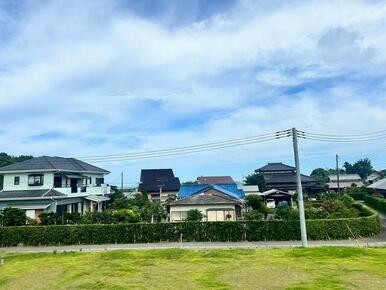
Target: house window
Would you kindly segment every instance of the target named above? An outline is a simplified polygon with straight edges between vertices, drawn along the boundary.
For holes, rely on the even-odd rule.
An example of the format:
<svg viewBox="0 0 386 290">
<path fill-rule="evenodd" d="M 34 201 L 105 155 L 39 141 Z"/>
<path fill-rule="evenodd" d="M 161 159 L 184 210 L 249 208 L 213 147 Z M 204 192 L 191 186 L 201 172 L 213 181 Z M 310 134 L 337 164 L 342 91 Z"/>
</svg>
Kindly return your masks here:
<svg viewBox="0 0 386 290">
<path fill-rule="evenodd" d="M 102 186 L 100 185 L 104 183 L 104 178 L 96 178 L 96 186 Z"/>
<path fill-rule="evenodd" d="M 28 178 L 28 185 L 31 186 L 38 186 L 43 185 L 43 180 L 44 175 L 42 174 L 36 174 L 32 175 L 29 175 Z"/>
<path fill-rule="evenodd" d="M 20 183 L 20 177 L 19 176 L 15 176 L 14 179 L 14 185 L 19 185 Z"/>
<path fill-rule="evenodd" d="M 55 176 L 54 179 L 54 187 L 58 188 L 62 187 L 62 177 L 58 176 Z"/>
</svg>

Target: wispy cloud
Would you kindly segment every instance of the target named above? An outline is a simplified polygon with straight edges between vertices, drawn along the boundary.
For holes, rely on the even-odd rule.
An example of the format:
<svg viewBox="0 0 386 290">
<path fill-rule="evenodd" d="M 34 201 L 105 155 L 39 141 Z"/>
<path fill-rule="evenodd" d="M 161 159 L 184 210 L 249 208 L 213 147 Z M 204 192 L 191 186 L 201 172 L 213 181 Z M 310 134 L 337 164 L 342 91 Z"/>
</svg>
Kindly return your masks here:
<svg viewBox="0 0 386 290">
<path fill-rule="evenodd" d="M 284 129 L 294 126 L 319 132 L 344 133 L 373 131 L 384 128 L 386 117 L 385 73 L 386 49 L 385 21 L 386 3 L 379 1 L 336 1 L 332 3 L 316 1 L 256 1 L 190 1 L 187 6 L 180 1 L 160 1 L 154 6 L 154 1 L 26 1 L 17 3 L 3 1 L 0 7 L 0 54 L 0 97 L 2 130 L 0 134 L 0 147 L 5 151 L 16 154 L 49 154 L 75 156 L 128 152 L 133 150 L 162 148 L 202 143 Z M 226 154 L 210 153 L 167 159 L 103 165 L 117 172 L 126 171 L 136 180 L 141 167 L 173 166 L 184 180 L 202 174 L 230 174 L 236 177 L 268 161 L 291 161 L 290 143 L 284 141 L 276 144 L 250 146 L 238 149 L 226 150 Z M 312 157 L 312 164 L 328 167 L 330 159 L 314 154 L 320 151 L 343 150 L 342 146 L 308 143 L 303 145 Z M 371 153 L 379 144 L 360 145 L 346 158 L 357 158 Z M 386 157 L 378 154 L 377 164 L 386 163 Z M 312 165 L 305 165 L 305 171 L 311 169 Z"/>
</svg>

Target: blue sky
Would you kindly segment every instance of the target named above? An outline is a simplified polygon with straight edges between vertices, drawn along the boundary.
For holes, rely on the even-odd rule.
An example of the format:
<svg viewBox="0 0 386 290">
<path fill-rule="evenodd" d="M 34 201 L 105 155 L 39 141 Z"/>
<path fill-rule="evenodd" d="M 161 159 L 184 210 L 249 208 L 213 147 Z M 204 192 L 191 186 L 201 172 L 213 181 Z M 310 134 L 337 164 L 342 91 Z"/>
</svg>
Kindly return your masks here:
<svg viewBox="0 0 386 290">
<path fill-rule="evenodd" d="M 383 130 L 386 126 L 386 33 L 386 3 L 382 1 L 182 1 L 0 1 L 0 144 L 0 150 L 12 154 L 52 155 L 73 157 L 133 152 L 199 144 L 265 133 L 294 127 L 318 133 L 357 134 Z M 136 183 L 141 168 L 172 168 L 182 180 L 192 180 L 201 175 L 232 175 L 236 180 L 268 162 L 280 161 L 293 164 L 291 140 L 281 140 L 277 142 L 252 145 L 220 151 L 167 158 L 96 164 L 113 172 L 108 179 L 111 183 L 119 182 L 120 171 L 124 172 L 126 185 Z M 330 144 L 302 140 L 300 145 L 303 172 L 308 173 L 315 167 L 334 167 L 335 153 L 341 154 L 342 161 L 350 161 L 369 156 L 377 168 L 386 168 L 386 140 L 359 144 Z"/>
</svg>

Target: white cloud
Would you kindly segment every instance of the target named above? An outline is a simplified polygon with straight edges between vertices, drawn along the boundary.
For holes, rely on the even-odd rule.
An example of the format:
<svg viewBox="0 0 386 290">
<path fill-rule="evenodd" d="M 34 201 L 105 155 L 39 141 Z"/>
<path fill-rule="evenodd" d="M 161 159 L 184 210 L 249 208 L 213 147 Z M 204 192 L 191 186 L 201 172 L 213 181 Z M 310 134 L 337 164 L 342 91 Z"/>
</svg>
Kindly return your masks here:
<svg viewBox="0 0 386 290">
<path fill-rule="evenodd" d="M 271 5 L 259 2 L 243 1 L 231 8 L 201 21 L 172 27 L 154 19 L 119 10 L 110 1 L 54 1 L 35 7 L 32 1 L 20 18 L 15 18 L 11 37 L 0 43 L 0 104 L 4 111 L 1 115 L 0 147 L 5 151 L 16 154 L 27 153 L 77 156 L 118 153 L 143 148 L 153 149 L 203 143 L 241 136 L 253 135 L 295 126 L 317 132 L 367 132 L 381 128 L 385 122 L 385 75 L 383 69 L 386 58 L 385 22 L 386 4 L 381 2 L 357 1 L 336 1 L 332 3 L 316 1 L 275 2 Z M 159 166 L 174 163 L 183 175 L 229 170 L 231 174 L 238 174 L 273 158 L 291 154 L 288 144 L 256 145 L 256 150 L 237 149 L 227 150 L 225 154 L 204 154 L 205 159 L 192 156 L 151 161 L 135 162 L 134 175 L 144 165 Z M 333 146 L 305 145 L 307 150 L 332 150 Z M 52 132 L 60 133 L 54 138 L 38 138 L 43 134 Z M 7 11 L 1 11 L 0 18 L 11 21 Z M 218 162 L 225 165 L 218 170 Z M 129 165 L 123 164 L 115 168 L 122 168 Z"/>
</svg>

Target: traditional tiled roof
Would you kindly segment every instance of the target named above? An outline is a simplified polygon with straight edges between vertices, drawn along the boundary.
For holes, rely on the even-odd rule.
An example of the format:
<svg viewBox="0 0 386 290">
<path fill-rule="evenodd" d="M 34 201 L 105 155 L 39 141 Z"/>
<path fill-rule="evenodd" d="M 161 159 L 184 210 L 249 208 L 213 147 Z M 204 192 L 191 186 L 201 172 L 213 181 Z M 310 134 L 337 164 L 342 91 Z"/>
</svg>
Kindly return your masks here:
<svg viewBox="0 0 386 290">
<path fill-rule="evenodd" d="M 378 189 L 385 190 L 386 190 L 386 178 L 382 179 L 368 186 L 368 188 Z"/>
<path fill-rule="evenodd" d="M 41 156 L 43 157 L 38 157 L 27 160 L 10 165 L 0 168 L 0 172 L 20 171 L 43 170 L 61 170 L 71 172 L 93 172 L 105 174 L 111 173 L 106 170 L 74 158 L 53 157 L 47 156 Z"/>
<path fill-rule="evenodd" d="M 268 164 L 258 169 L 259 172 L 263 172 L 280 171 L 294 171 L 295 169 L 294 167 L 287 165 L 286 165 L 282 163 L 268 163 Z"/>
<path fill-rule="evenodd" d="M 197 178 L 198 184 L 231 184 L 235 183 L 231 176 L 202 176 Z"/>
<path fill-rule="evenodd" d="M 188 197 L 182 198 L 170 204 L 173 205 L 210 205 L 217 204 L 215 205 L 222 204 L 240 204 L 240 201 L 237 199 L 232 197 L 225 193 L 223 189 L 217 187 L 213 186 L 209 186 L 200 192 Z"/>
<path fill-rule="evenodd" d="M 269 174 L 263 174 L 266 183 L 296 183 L 296 174 L 294 173 L 277 173 L 271 174 L 267 173 Z M 316 182 L 314 179 L 306 175 L 301 174 L 301 177 L 302 183 L 311 182 Z"/>
<path fill-rule="evenodd" d="M 339 180 L 343 182 L 347 182 L 351 181 L 355 182 L 359 182 L 361 181 L 361 177 L 357 174 L 340 174 L 339 176 Z M 329 178 L 330 182 L 337 182 L 337 175 L 329 175 Z"/>
<path fill-rule="evenodd" d="M 271 189 L 266 191 L 260 194 L 263 196 L 278 195 L 288 195 L 290 196 L 294 194 L 288 192 L 276 189 Z"/>
<path fill-rule="evenodd" d="M 175 191 L 179 191 L 180 187 L 180 182 L 178 177 L 175 177 L 172 169 L 142 169 L 141 172 L 140 182 L 138 190 L 141 192 L 148 192 L 146 193 L 155 192 L 159 192 L 161 187 L 163 192 Z"/>
<path fill-rule="evenodd" d="M 5 191 L 0 191 L 0 199 L 5 199 L 24 198 L 44 198 L 59 197 L 66 196 L 66 195 L 57 191 L 53 189 L 44 189 L 42 190 L 25 190 Z"/>
</svg>

